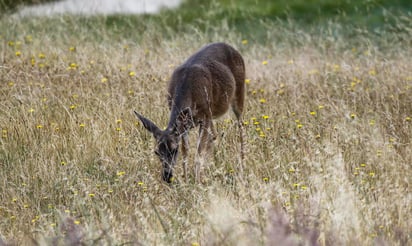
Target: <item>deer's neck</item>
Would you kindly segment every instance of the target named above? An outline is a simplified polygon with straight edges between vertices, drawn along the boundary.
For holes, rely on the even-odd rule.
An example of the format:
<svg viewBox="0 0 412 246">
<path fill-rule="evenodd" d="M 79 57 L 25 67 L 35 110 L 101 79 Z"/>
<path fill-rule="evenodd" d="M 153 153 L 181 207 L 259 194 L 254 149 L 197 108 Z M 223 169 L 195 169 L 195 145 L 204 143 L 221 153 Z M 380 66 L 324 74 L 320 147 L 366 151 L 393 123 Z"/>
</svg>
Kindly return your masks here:
<svg viewBox="0 0 412 246">
<path fill-rule="evenodd" d="M 193 110 L 193 102 L 192 98 L 191 89 L 187 86 L 181 86 L 177 88 L 176 88 L 171 107 L 171 111 L 168 125 L 167 129 L 172 129 L 176 127 L 177 124 L 178 126 L 179 116 L 183 109 L 190 108 Z"/>
</svg>

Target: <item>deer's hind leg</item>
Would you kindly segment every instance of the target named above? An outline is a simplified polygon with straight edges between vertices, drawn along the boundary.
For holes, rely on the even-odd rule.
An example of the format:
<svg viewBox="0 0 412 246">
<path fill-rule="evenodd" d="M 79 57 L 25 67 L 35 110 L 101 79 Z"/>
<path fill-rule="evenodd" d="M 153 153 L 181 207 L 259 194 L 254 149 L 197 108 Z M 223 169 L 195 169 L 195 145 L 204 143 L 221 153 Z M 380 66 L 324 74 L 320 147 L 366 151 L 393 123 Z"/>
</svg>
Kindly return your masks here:
<svg viewBox="0 0 412 246">
<path fill-rule="evenodd" d="M 240 149 L 240 155 L 241 167 L 243 164 L 245 152 L 244 141 L 243 122 L 242 113 L 243 112 L 237 111 L 234 107 L 233 110 L 236 116 L 237 120 L 238 129 L 239 133 Z M 241 168 L 242 170 L 242 167 Z"/>
<path fill-rule="evenodd" d="M 242 58 L 238 56 L 237 62 L 233 65 L 231 70 L 235 81 L 235 92 L 234 97 L 232 102 L 232 106 L 233 110 L 238 118 L 240 118 L 243 111 L 244 106 L 245 94 L 245 77 L 246 79 L 244 63 Z"/>
<path fill-rule="evenodd" d="M 232 101 L 232 108 L 235 115 L 237 119 L 238 128 L 239 130 L 240 152 L 241 163 L 243 166 L 243 162 L 245 153 L 244 139 L 243 128 L 243 120 L 242 115 L 244 106 L 245 94 L 245 74 L 244 67 L 238 66 L 237 69 L 236 73 L 234 74 L 236 86 L 235 93 L 234 97 Z"/>
</svg>

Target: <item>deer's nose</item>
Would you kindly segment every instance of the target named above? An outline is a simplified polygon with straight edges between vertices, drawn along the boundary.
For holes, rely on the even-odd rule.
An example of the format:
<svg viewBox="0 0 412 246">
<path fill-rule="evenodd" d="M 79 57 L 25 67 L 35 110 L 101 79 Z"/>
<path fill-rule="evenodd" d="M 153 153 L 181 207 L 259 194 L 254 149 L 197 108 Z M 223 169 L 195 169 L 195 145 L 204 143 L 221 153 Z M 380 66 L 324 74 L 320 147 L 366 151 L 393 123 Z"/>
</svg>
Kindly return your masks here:
<svg viewBox="0 0 412 246">
<path fill-rule="evenodd" d="M 170 183 L 172 182 L 173 174 L 173 173 L 172 169 L 163 169 L 162 176 L 162 178 L 165 182 Z"/>
</svg>

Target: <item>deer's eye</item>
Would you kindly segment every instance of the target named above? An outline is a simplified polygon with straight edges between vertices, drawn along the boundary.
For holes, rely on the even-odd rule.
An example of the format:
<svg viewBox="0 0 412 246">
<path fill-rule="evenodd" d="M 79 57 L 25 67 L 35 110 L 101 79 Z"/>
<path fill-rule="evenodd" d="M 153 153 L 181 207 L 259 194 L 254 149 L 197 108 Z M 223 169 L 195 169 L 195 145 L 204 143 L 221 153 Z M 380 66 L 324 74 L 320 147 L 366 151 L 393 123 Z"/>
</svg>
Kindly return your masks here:
<svg viewBox="0 0 412 246">
<path fill-rule="evenodd" d="M 158 156 L 160 156 L 160 152 L 157 150 L 155 150 L 154 153 Z"/>
</svg>

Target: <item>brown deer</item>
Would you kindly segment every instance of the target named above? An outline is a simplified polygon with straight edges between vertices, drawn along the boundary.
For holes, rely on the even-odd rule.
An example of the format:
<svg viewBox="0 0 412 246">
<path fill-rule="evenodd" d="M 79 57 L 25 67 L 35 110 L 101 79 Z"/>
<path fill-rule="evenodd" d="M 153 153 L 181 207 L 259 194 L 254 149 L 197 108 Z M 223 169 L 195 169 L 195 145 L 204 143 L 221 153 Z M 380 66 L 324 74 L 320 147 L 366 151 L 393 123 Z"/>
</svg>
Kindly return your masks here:
<svg viewBox="0 0 412 246">
<path fill-rule="evenodd" d="M 239 129 L 241 160 L 243 160 L 244 152 L 242 121 L 245 87 L 244 83 L 245 77 L 245 68 L 243 58 L 237 50 L 225 43 L 212 43 L 207 45 L 194 54 L 173 72 L 168 89 L 168 106 L 171 111 L 168 125 L 166 129 L 162 130 L 151 121 L 134 111 L 146 129 L 152 133 L 157 142 L 156 154 L 160 159 L 163 168 L 162 175 L 163 180 L 167 182 L 172 181 L 174 167 L 177 159 L 179 142 L 182 138 L 182 148 L 184 176 L 187 181 L 187 158 L 189 145 L 188 138 L 189 129 L 199 126 L 199 136 L 197 149 L 198 157 L 203 158 L 212 145 L 216 135 L 213 125 L 212 119 L 221 116 L 227 112 L 230 104 L 237 119 L 237 124 Z M 196 158 L 195 177 L 197 183 L 200 179 L 201 161 Z"/>
</svg>

